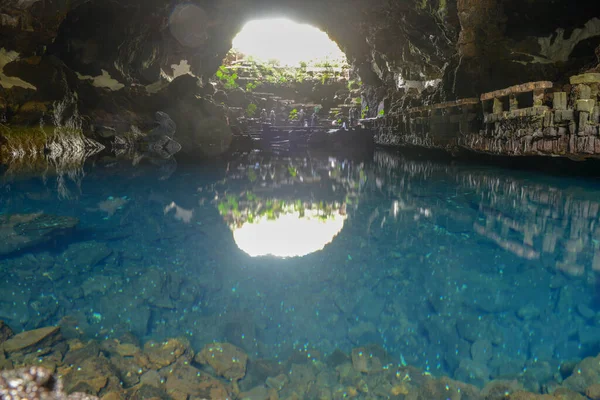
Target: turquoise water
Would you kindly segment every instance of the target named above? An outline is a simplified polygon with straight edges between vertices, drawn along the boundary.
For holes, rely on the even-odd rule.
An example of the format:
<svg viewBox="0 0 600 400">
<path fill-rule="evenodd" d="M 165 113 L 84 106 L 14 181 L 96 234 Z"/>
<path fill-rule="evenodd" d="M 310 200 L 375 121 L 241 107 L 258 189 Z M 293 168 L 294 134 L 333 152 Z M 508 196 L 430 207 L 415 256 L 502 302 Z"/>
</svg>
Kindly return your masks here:
<svg viewBox="0 0 600 400">
<path fill-rule="evenodd" d="M 142 340 L 187 336 L 196 349 L 213 340 L 228 341 L 245 349 L 253 357 L 284 359 L 295 349 L 325 353 L 373 344 L 383 347 L 395 360 L 476 384 L 498 377 L 511 377 L 528 370 L 540 383 L 552 377 L 560 362 L 597 354 L 600 348 L 600 299 L 596 274 L 600 271 L 600 183 L 593 179 L 570 179 L 497 168 L 410 159 L 399 154 L 377 151 L 371 159 L 354 161 L 307 153 L 287 157 L 253 153 L 201 165 L 180 165 L 166 172 L 159 166 L 98 159 L 69 174 L 24 177 L 5 173 L 0 190 L 0 233 L 0 317 L 16 331 L 60 323 L 66 336 L 117 337 L 131 331 Z M 56 216 L 77 218 L 76 227 L 66 227 Z"/>
</svg>

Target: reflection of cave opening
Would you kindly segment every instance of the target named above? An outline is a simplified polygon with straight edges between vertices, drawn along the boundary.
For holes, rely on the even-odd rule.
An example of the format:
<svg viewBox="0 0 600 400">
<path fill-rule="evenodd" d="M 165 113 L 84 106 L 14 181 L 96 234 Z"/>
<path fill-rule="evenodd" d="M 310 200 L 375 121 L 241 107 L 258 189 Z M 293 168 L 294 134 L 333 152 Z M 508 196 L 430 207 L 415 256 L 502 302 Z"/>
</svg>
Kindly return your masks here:
<svg viewBox="0 0 600 400">
<path fill-rule="evenodd" d="M 330 39 L 327 34 L 312 26 L 304 24 L 300 24 L 287 19 L 274 19 L 254 20 L 247 23 L 233 41 L 233 49 L 237 52 L 261 61 L 274 61 L 281 65 L 292 66 L 298 66 L 302 63 L 312 63 L 327 62 L 341 64 L 346 62 L 346 57 L 334 41 Z"/>
</svg>

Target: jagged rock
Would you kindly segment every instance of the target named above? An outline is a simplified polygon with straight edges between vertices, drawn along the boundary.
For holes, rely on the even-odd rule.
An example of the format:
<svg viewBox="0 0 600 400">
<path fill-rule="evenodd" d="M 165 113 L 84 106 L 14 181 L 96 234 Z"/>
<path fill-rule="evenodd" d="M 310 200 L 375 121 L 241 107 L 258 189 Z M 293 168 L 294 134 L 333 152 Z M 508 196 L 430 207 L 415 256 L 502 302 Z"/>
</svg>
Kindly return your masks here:
<svg viewBox="0 0 600 400">
<path fill-rule="evenodd" d="M 13 332 L 8 325 L 6 325 L 4 321 L 0 320 L 0 345 L 15 334 Z"/>
<path fill-rule="evenodd" d="M 571 375 L 564 380 L 563 385 L 564 387 L 579 393 L 585 393 L 586 388 L 598 382 L 600 378 L 600 356 L 598 357 L 590 357 L 586 358 L 580 362 L 574 367 Z"/>
<path fill-rule="evenodd" d="M 186 398 L 186 396 L 201 398 L 217 399 L 220 398 L 228 398 L 230 394 L 227 388 L 221 382 L 207 374 L 202 372 L 195 368 L 182 362 L 178 362 L 174 367 L 170 367 L 168 373 L 165 373 L 166 377 L 166 381 L 165 388 L 168 394 L 174 398 Z"/>
<path fill-rule="evenodd" d="M 100 348 L 99 344 L 95 341 L 91 341 L 85 344 L 81 343 L 78 341 L 72 341 L 69 346 L 69 350 L 66 354 L 63 360 L 64 364 L 69 365 L 81 365 L 86 359 L 90 359 L 94 358 L 98 356 L 100 352 Z"/>
<path fill-rule="evenodd" d="M 363 348 L 356 348 L 352 350 L 351 358 L 353 367 L 356 371 L 370 374 L 375 373 L 381 372 L 383 367 L 381 360 L 377 357 L 370 353 L 367 349 Z"/>
<path fill-rule="evenodd" d="M 38 349 L 49 347 L 60 340 L 60 327 L 47 327 L 29 331 L 23 332 L 16 335 L 4 342 L 1 346 L 4 352 L 9 353 L 18 353 L 25 354 L 38 351 Z"/>
<path fill-rule="evenodd" d="M 98 395 L 117 390 L 121 391 L 120 380 L 115 369 L 103 355 L 97 357 L 83 360 L 80 364 L 69 367 L 65 367 L 63 371 L 63 376 L 66 392 L 72 392 L 79 391 L 94 395 Z"/>
<path fill-rule="evenodd" d="M 194 354 L 188 341 L 184 339 L 170 339 L 163 342 L 148 341 L 144 346 L 144 354 L 147 355 L 154 368 L 159 369 L 171 365 L 181 358 L 190 361 L 194 358 Z"/>
<path fill-rule="evenodd" d="M 197 354 L 193 360 L 201 364 L 207 364 L 211 366 L 217 375 L 222 376 L 230 380 L 235 381 L 242 379 L 246 373 L 246 365 L 249 357 L 240 349 L 228 343 L 215 343 L 205 345 L 201 352 Z"/>
<path fill-rule="evenodd" d="M 288 381 L 287 375 L 281 374 L 279 375 L 275 377 L 268 377 L 265 382 L 268 387 L 274 389 L 280 392 Z"/>
<path fill-rule="evenodd" d="M 454 377 L 458 380 L 475 386 L 482 387 L 489 382 L 490 378 L 490 373 L 489 369 L 485 364 L 471 360 L 462 360 L 459 365 L 455 372 Z"/>
<path fill-rule="evenodd" d="M 480 399 L 480 392 L 477 387 L 455 380 L 445 377 L 437 379 L 429 379 L 425 381 L 423 385 L 418 388 L 419 398 L 426 399 L 438 399 L 442 398 L 447 399 L 467 399 L 471 400 Z"/>
<path fill-rule="evenodd" d="M 32 214 L 24 214 L 0 215 L 0 255 L 5 255 L 16 251 L 20 251 L 42 243 L 76 226 L 79 222 L 77 218 L 62 216 L 56 216 L 38 213 Z"/>
<path fill-rule="evenodd" d="M 471 356 L 474 361 L 479 362 L 485 363 L 491 359 L 493 355 L 493 350 L 492 345 L 489 341 L 484 339 L 481 339 L 474 342 L 471 347 Z"/>
<path fill-rule="evenodd" d="M 524 390 L 521 384 L 515 380 L 510 381 L 506 380 L 494 380 L 485 385 L 481 392 L 483 399 L 488 400 L 502 400 L 514 393 Z"/>
<path fill-rule="evenodd" d="M 269 391 L 266 387 L 262 386 L 257 386 L 248 391 L 240 393 L 240 398 L 250 400 L 268 400 L 270 399 L 270 395 Z"/>
<path fill-rule="evenodd" d="M 162 399 L 167 398 L 167 394 L 162 388 L 156 387 L 152 385 L 146 384 L 140 384 L 129 389 L 126 393 L 126 398 L 134 400 L 157 399 Z"/>
<path fill-rule="evenodd" d="M 593 384 L 588 387 L 587 387 L 585 392 L 586 396 L 593 400 L 599 400 L 600 398 L 600 384 L 596 383 L 597 384 Z"/>
<path fill-rule="evenodd" d="M 90 241 L 72 244 L 71 244 L 62 255 L 62 259 L 67 263 L 82 269 L 87 269 L 91 268 L 112 254 L 112 250 L 103 242 Z"/>
</svg>

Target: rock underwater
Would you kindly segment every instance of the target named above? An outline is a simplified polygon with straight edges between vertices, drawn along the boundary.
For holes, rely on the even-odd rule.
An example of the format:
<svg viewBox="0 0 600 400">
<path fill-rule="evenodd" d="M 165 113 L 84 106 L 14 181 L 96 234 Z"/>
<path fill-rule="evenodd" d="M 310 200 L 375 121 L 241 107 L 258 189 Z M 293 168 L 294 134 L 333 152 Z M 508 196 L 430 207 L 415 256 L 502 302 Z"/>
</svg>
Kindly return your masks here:
<svg viewBox="0 0 600 400">
<path fill-rule="evenodd" d="M 65 216 L 58 216 L 45 214 L 41 213 L 0 215 L 0 256 L 31 247 L 44 242 L 61 233 L 76 226 L 80 222 L 77 218 Z"/>
<path fill-rule="evenodd" d="M 4 400 L 38 399 L 43 400 L 59 400 L 63 399 L 76 400 L 91 400 L 98 399 L 98 397 L 89 395 L 82 393 L 74 393 L 67 395 L 63 390 L 62 380 L 56 378 L 46 369 L 42 367 L 32 367 L 16 370 L 0 371 L 0 398 Z"/>
</svg>

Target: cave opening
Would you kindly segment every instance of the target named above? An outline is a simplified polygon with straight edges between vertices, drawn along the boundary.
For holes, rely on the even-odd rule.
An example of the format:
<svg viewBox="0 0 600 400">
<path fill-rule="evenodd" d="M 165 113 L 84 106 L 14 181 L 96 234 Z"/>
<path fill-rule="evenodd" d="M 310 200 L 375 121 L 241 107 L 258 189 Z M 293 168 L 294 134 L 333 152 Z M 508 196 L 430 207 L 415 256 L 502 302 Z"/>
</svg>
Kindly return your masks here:
<svg viewBox="0 0 600 400">
<path fill-rule="evenodd" d="M 215 99 L 233 111 L 232 124 L 241 126 L 252 120 L 277 126 L 293 126 L 308 127 L 341 125 L 349 119 L 350 108 L 355 115 L 360 115 L 360 78 L 352 69 L 343 51 L 327 34 L 316 27 L 284 18 L 254 19 L 246 23 L 232 41 L 232 46 L 211 81 L 216 88 Z"/>
<path fill-rule="evenodd" d="M 233 40 L 233 50 L 239 55 L 243 55 L 264 62 L 270 61 L 282 66 L 298 67 L 303 63 L 309 64 L 329 62 L 333 64 L 340 64 L 347 63 L 345 55 L 336 43 L 328 37 L 326 33 L 311 25 L 298 23 L 286 18 L 271 18 L 248 21 Z"/>
</svg>

